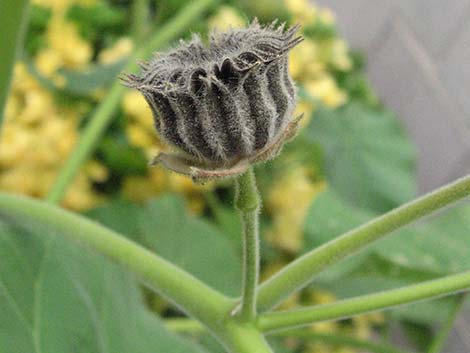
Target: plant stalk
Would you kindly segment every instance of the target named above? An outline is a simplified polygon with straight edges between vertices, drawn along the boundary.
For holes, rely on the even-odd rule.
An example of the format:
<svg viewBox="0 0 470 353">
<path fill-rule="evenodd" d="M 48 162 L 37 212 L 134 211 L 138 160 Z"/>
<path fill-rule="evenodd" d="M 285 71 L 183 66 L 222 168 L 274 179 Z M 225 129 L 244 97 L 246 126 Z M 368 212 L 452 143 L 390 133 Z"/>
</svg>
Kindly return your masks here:
<svg viewBox="0 0 470 353">
<path fill-rule="evenodd" d="M 0 0 L 0 23 L 2 27 L 2 38 L 0 46 L 0 134 L 4 116 L 4 111 L 10 87 L 11 79 L 14 67 L 15 61 L 19 51 L 22 46 L 24 35 L 27 27 L 29 8 L 29 0 Z"/>
<path fill-rule="evenodd" d="M 233 321 L 233 317 L 224 327 L 224 336 L 220 337 L 222 341 L 230 353 L 273 353 L 273 352 L 262 333 L 255 327 L 253 323 L 242 324 Z"/>
<path fill-rule="evenodd" d="M 132 34 L 134 43 L 141 45 L 146 36 L 149 23 L 149 0 L 134 0 L 132 6 Z"/>
<path fill-rule="evenodd" d="M 117 79 L 116 82 L 112 85 L 108 94 L 97 108 L 90 119 L 90 121 L 83 131 L 80 138 L 65 164 L 46 198 L 47 201 L 53 203 L 59 203 L 63 197 L 68 187 L 73 181 L 79 170 L 94 151 L 100 139 L 109 125 L 126 89 Z M 195 0 L 188 5 L 166 24 L 162 28 L 158 29 L 145 46 L 132 55 L 125 69 L 126 73 L 136 70 L 137 67 L 136 60 L 148 57 L 153 51 L 163 46 L 176 37 L 184 31 L 211 6 L 218 0 Z"/>
<path fill-rule="evenodd" d="M 282 330 L 307 325 L 317 322 L 335 320 L 348 318 L 359 314 L 391 308 L 397 306 L 444 296 L 470 289 L 470 271 L 454 275 L 448 276 L 441 278 L 402 288 L 396 289 L 339 301 L 335 303 L 317 306 L 296 310 L 279 312 L 267 313 L 259 317 L 258 324 L 259 328 L 264 332 Z"/>
<path fill-rule="evenodd" d="M 259 261 L 260 256 L 259 243 L 258 217 L 260 205 L 260 199 L 256 185 L 255 175 L 251 167 L 245 173 L 237 178 L 236 183 L 236 188 L 235 205 L 241 215 L 243 227 L 243 289 L 241 305 L 239 316 L 243 321 L 254 321 L 257 311 L 257 290 L 259 274 Z"/>
<path fill-rule="evenodd" d="M 431 343 L 428 353 L 438 353 L 442 352 L 447 341 L 447 339 L 462 308 L 465 302 L 467 295 L 463 294 L 456 298 L 456 301 L 453 308 L 444 324 L 441 328 L 438 334 Z"/>
<path fill-rule="evenodd" d="M 258 291 L 259 310 L 268 310 L 276 306 L 290 295 L 308 285 L 316 275 L 324 269 L 359 251 L 364 249 L 369 245 L 395 230 L 409 224 L 470 195 L 470 175 L 456 181 L 395 209 L 311 251 L 296 260 L 261 285 Z"/>
</svg>

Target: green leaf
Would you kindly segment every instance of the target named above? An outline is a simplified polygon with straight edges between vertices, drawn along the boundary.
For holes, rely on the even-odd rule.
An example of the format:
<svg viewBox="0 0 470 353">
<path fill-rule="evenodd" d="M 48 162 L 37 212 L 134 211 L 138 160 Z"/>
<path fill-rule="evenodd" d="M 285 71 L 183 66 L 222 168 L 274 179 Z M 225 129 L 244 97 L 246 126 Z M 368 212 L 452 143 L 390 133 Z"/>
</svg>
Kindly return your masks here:
<svg viewBox="0 0 470 353">
<path fill-rule="evenodd" d="M 148 160 L 142 149 L 130 145 L 123 137 L 116 134 L 111 135 L 113 136 L 106 136 L 100 143 L 98 151 L 99 155 L 107 166 L 114 172 L 119 174 L 120 176 L 142 174 L 148 170 Z"/>
<path fill-rule="evenodd" d="M 441 275 L 468 270 L 470 266 L 470 258 L 468 254 L 468 245 L 470 241 L 470 205 L 461 205 L 437 216 L 432 220 L 425 223 L 410 226 L 395 232 L 377 243 L 360 255 L 375 253 L 395 264 L 417 270 L 422 270 Z M 335 192 L 330 189 L 321 194 L 313 203 L 307 214 L 305 226 L 305 232 L 306 244 L 311 247 L 318 246 L 327 241 L 331 240 L 377 216 L 370 212 L 348 206 Z"/>
<path fill-rule="evenodd" d="M 408 227 L 391 234 L 365 251 L 335 265 L 319 276 L 317 282 L 341 296 L 353 296 L 407 285 L 451 273 L 468 270 L 470 266 L 470 258 L 468 254 L 468 245 L 470 241 L 470 206 L 462 205 L 437 216 L 431 221 Z M 305 242 L 307 249 L 317 247 L 366 222 L 375 216 L 372 212 L 350 207 L 333 190 L 328 189 L 317 197 L 308 211 L 305 226 Z M 418 304 L 405 308 L 394 309 L 395 316 L 421 322 L 436 321 L 451 310 L 451 300 L 446 299 L 435 302 Z"/>
<path fill-rule="evenodd" d="M 172 196 L 165 196 L 149 203 L 140 218 L 142 237 L 145 245 L 168 260 L 178 265 L 206 283 L 228 295 L 236 296 L 240 294 L 241 271 L 241 260 L 232 241 L 214 226 L 203 220 L 187 213 L 183 200 Z"/>
<path fill-rule="evenodd" d="M 330 188 L 316 197 L 307 214 L 305 219 L 304 234 L 304 253 L 323 244 L 335 238 L 349 230 L 364 223 L 372 218 L 372 214 L 366 211 L 352 208 L 348 205 L 334 192 Z M 320 274 L 319 278 L 326 280 L 333 280 L 343 276 L 352 271 L 363 263 L 368 255 L 368 252 L 363 252 L 341 262 L 326 270 L 325 273 Z"/>
<path fill-rule="evenodd" d="M 241 276 L 241 259 L 236 250 L 236 245 L 230 237 L 220 232 L 217 227 L 198 217 L 188 214 L 183 200 L 174 196 L 167 195 L 150 202 L 146 205 L 141 207 L 126 201 L 113 202 L 88 213 L 88 215 L 110 228 L 124 234 L 189 272 L 211 286 L 229 295 L 235 296 L 239 295 Z"/>
<path fill-rule="evenodd" d="M 222 201 L 218 199 L 214 192 L 207 192 L 205 199 L 209 207 L 214 218 L 215 222 L 221 231 L 228 235 L 232 241 L 235 247 L 238 251 L 242 251 L 241 232 L 242 227 L 242 223 L 239 215 L 237 211 L 234 207 L 227 207 Z"/>
<path fill-rule="evenodd" d="M 142 240 L 139 236 L 140 232 L 139 227 L 139 218 L 143 211 L 142 207 L 130 201 L 124 200 L 114 200 L 110 203 L 91 210 L 87 211 L 85 215 L 99 222 L 105 226 L 137 242 L 142 243 Z"/>
<path fill-rule="evenodd" d="M 307 129 L 306 136 L 310 141 L 321 145 L 324 149 L 327 175 L 329 181 L 342 197 L 355 206 L 380 212 L 386 211 L 411 199 L 415 194 L 414 168 L 415 156 L 414 149 L 406 137 L 397 120 L 390 112 L 377 110 L 354 102 L 334 111 L 321 108 L 315 115 Z"/>
<path fill-rule="evenodd" d="M 67 9 L 67 18 L 69 19 L 77 25 L 82 35 L 88 40 L 102 40 L 112 34 L 116 36 L 122 35 L 122 32 L 126 30 L 126 8 L 121 6 L 114 6 L 106 1 L 101 1 L 89 6 L 83 6 L 78 4 L 74 4 Z"/>
<path fill-rule="evenodd" d="M 79 96 L 85 96 L 90 94 L 101 88 L 105 88 L 115 81 L 116 77 L 125 67 L 128 58 L 117 61 L 117 62 L 105 65 L 99 64 L 92 65 L 85 70 L 81 71 L 63 70 L 58 71 L 60 75 L 65 78 L 65 85 L 62 89 L 67 93 Z"/>
<path fill-rule="evenodd" d="M 470 258 L 469 254 L 470 234 L 470 206 L 466 205 L 462 205 L 438 215 L 432 220 L 414 227 L 401 230 L 396 234 L 386 239 L 375 248 L 377 253 L 395 263 L 412 268 L 425 270 L 443 274 L 451 273 L 470 269 Z"/>
<path fill-rule="evenodd" d="M 24 60 L 30 73 L 47 89 L 58 94 L 62 94 L 83 97 L 91 95 L 101 88 L 105 88 L 110 85 L 115 81 L 116 77 L 125 67 L 127 59 L 120 60 L 114 63 L 106 65 L 98 64 L 91 65 L 84 70 L 78 71 L 63 69 L 59 70 L 58 74 L 63 77 L 65 82 L 63 87 L 58 87 L 55 82 L 41 74 L 35 66 L 32 59 L 26 56 Z"/>
<path fill-rule="evenodd" d="M 202 353 L 201 349 L 168 332 L 157 317 L 149 312 L 144 306 L 138 286 L 133 277 L 102 257 L 81 248 L 59 237 L 43 235 L 48 230 L 35 226 L 33 231 L 27 231 L 16 226 L 0 225 L 0 351 L 12 353 L 34 352 L 61 353 L 67 352 L 86 353 L 130 352 L 137 353 L 184 353 L 189 352 Z M 40 238 L 34 234 L 40 234 Z"/>
<path fill-rule="evenodd" d="M 372 255 L 362 262 L 361 267 L 357 267 L 339 280 L 323 280 L 319 277 L 319 285 L 323 288 L 327 289 L 331 291 L 340 298 L 347 298 L 364 295 L 376 292 L 393 289 L 415 284 L 423 281 L 430 280 L 436 277 L 435 273 L 402 267 L 378 256 Z M 442 317 L 446 317 L 452 309 L 453 297 L 438 299 L 440 300 L 429 301 L 392 309 L 390 312 L 390 317 L 402 320 L 408 320 L 422 324 L 426 324 L 438 322 Z"/>
</svg>

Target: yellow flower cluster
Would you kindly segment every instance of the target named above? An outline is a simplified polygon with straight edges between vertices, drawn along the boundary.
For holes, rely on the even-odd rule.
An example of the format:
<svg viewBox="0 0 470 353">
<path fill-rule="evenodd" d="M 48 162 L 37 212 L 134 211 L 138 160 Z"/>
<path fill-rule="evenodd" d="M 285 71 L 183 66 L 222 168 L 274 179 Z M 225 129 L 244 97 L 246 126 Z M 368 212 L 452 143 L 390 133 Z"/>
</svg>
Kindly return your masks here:
<svg viewBox="0 0 470 353">
<path fill-rule="evenodd" d="M 287 168 L 285 174 L 270 187 L 271 191 L 266 200 L 267 211 L 273 215 L 273 226 L 267 233 L 267 238 L 273 245 L 290 253 L 298 253 L 303 247 L 303 224 L 308 209 L 312 201 L 319 192 L 323 191 L 326 185 L 322 182 L 318 183 L 312 183 L 308 168 L 301 166 Z"/>
<path fill-rule="evenodd" d="M 209 21 L 209 27 L 220 30 L 226 30 L 230 28 L 240 28 L 245 26 L 246 22 L 236 10 L 232 6 L 222 5 L 218 10 L 216 14 Z"/>
<path fill-rule="evenodd" d="M 348 98 L 346 92 L 340 89 L 331 73 L 332 69 L 343 71 L 349 71 L 352 67 L 352 61 L 348 54 L 348 47 L 346 43 L 343 39 L 337 37 L 317 38 L 312 38 L 306 35 L 304 41 L 292 50 L 290 58 L 290 69 L 293 77 L 306 91 L 312 98 L 317 99 L 328 107 L 335 108 L 344 104 Z M 286 6 L 293 16 L 293 22 L 297 23 L 301 23 L 304 29 L 313 27 L 316 25 L 334 27 L 336 20 L 334 14 L 328 9 L 319 7 L 307 0 L 284 0 Z M 297 110 L 299 114 L 303 113 L 309 118 L 314 107 L 312 103 L 307 100 L 301 100 Z"/>
<path fill-rule="evenodd" d="M 89 108 L 79 104 L 69 107 L 58 104 L 52 94 L 41 85 L 28 71 L 24 63 L 18 63 L 15 68 L 11 91 L 7 104 L 0 145 L 0 189 L 19 192 L 38 197 L 44 197 L 53 184 L 59 171 L 78 139 L 79 135 L 78 129 L 80 118 Z M 39 51 L 34 59 L 34 63 L 41 75 L 52 80 L 59 86 L 66 83 L 58 74 L 60 68 L 80 69 L 88 65 L 92 55 L 92 49 L 89 43 L 83 40 L 73 24 L 65 20 L 64 15 L 67 8 L 73 3 L 91 3 L 91 1 L 38 0 L 34 3 L 51 9 L 52 16 L 46 31 L 47 46 Z M 77 210 L 82 210 L 94 206 L 99 199 L 92 188 L 92 183 L 106 178 L 107 170 L 93 160 L 84 167 L 65 196 L 64 205 Z"/>
<path fill-rule="evenodd" d="M 75 69 L 83 69 L 88 65 L 92 56 L 92 47 L 88 42 L 81 38 L 75 25 L 66 19 L 65 12 L 73 4 L 77 3 L 86 5 L 90 5 L 94 2 L 90 0 L 34 0 L 35 4 L 42 6 L 51 10 L 52 15 L 46 31 L 46 40 L 47 46 L 39 51 L 35 59 L 35 63 L 39 72 L 46 77 L 54 80 L 59 86 L 65 84 L 62 77 L 58 75 L 57 71 L 62 68 Z"/>
<path fill-rule="evenodd" d="M 2 129 L 2 135 L 0 141 L 0 189 L 18 192 L 38 197 L 44 197 L 52 185 L 61 167 L 77 141 L 79 117 L 82 113 L 80 109 L 58 106 L 50 92 L 46 91 L 27 71 L 24 64 L 18 63 L 15 68 L 12 89 L 5 114 L 6 119 Z M 80 173 L 66 195 L 64 202 L 65 206 L 79 210 L 85 209 L 94 205 L 98 200 L 91 187 L 92 182 L 101 180 L 106 177 L 106 169 L 94 162 L 90 162 Z"/>
</svg>

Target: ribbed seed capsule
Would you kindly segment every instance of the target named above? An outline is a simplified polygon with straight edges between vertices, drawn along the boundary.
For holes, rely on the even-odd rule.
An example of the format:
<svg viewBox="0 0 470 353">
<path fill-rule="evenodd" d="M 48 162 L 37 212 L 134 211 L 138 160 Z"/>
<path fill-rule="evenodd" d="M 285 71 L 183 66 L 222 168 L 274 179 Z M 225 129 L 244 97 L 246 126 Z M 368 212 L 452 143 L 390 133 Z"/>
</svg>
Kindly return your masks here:
<svg viewBox="0 0 470 353">
<path fill-rule="evenodd" d="M 143 94 L 153 113 L 156 128 L 162 139 L 175 148 L 176 153 L 158 155 L 154 162 L 160 162 L 171 170 L 200 179 L 231 176 L 241 173 L 251 164 L 268 160 L 278 154 L 284 142 L 296 133 L 298 119 L 291 119 L 296 101 L 296 90 L 288 71 L 287 52 L 303 40 L 301 36 L 296 36 L 299 27 L 295 26 L 286 30 L 284 25 L 276 26 L 275 22 L 267 26 L 261 26 L 256 19 L 246 29 L 233 29 L 223 33 L 213 32 L 210 37 L 207 47 L 196 34 L 189 43 L 181 41 L 178 47 L 166 53 L 156 55 L 149 63 L 141 63 L 141 75 L 127 74 L 123 79 L 126 85 L 137 89 Z"/>
</svg>

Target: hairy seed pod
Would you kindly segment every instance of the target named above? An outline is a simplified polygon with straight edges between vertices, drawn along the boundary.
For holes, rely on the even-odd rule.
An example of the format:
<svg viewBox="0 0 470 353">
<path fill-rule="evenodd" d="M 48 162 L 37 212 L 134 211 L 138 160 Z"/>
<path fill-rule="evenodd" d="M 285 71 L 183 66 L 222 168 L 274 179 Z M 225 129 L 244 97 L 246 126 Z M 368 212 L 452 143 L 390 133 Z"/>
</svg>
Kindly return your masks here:
<svg viewBox="0 0 470 353">
<path fill-rule="evenodd" d="M 277 26 L 275 22 L 263 27 L 255 20 L 246 29 L 232 29 L 227 32 L 212 32 L 207 47 L 196 34 L 189 42 L 181 41 L 178 47 L 166 53 L 158 54 L 150 62 L 140 63 L 142 69 L 140 75 L 127 74 L 123 79 L 127 86 L 137 89 L 143 94 L 153 113 L 156 129 L 163 140 L 176 149 L 175 153 L 159 155 L 154 159 L 174 171 L 200 179 L 231 176 L 244 172 L 250 164 L 268 160 L 278 154 L 284 142 L 296 133 L 298 120 L 292 117 L 296 102 L 296 89 L 288 71 L 288 51 L 302 41 L 302 36 L 296 36 L 299 26 L 286 29 L 284 24 Z"/>
</svg>

